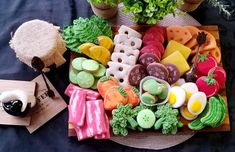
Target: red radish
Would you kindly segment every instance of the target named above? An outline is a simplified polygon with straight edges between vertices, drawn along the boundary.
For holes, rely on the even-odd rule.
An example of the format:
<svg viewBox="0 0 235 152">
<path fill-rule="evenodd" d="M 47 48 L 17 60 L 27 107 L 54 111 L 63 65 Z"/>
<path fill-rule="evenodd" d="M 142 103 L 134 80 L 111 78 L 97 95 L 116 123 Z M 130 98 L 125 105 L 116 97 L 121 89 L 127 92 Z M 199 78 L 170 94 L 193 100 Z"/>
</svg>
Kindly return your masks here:
<svg viewBox="0 0 235 152">
<path fill-rule="evenodd" d="M 212 77 L 208 76 L 209 77 L 205 76 L 202 76 L 198 78 L 196 82 L 196 84 L 198 88 L 198 90 L 204 92 L 208 98 L 209 97 L 210 97 L 214 95 L 218 92 L 219 88 L 219 85 L 217 81 Z"/>
<path fill-rule="evenodd" d="M 213 56 L 206 54 L 201 54 L 199 57 L 196 67 L 196 71 L 202 75 L 206 76 L 207 75 L 208 75 L 209 70 L 217 66 L 217 64 L 216 60 Z"/>
<path fill-rule="evenodd" d="M 226 79 L 226 74 L 225 70 L 221 67 L 216 67 L 212 68 L 209 72 L 209 75 L 213 75 L 214 79 L 218 82 L 220 88 L 224 86 Z"/>
<path fill-rule="evenodd" d="M 152 45 L 146 45 L 148 46 L 144 46 L 140 51 L 140 55 L 144 54 L 145 53 L 151 53 L 155 55 L 160 59 L 161 59 L 161 54 L 159 50 L 156 46 Z"/>
</svg>

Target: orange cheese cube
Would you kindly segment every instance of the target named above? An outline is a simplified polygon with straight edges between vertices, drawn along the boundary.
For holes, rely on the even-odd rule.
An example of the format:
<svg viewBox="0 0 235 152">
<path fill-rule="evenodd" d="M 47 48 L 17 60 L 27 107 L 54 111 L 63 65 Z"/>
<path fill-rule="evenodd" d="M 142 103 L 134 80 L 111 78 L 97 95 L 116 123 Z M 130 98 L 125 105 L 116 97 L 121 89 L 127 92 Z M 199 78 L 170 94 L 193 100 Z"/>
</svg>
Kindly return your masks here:
<svg viewBox="0 0 235 152">
<path fill-rule="evenodd" d="M 173 40 L 169 41 L 169 42 L 165 50 L 163 57 L 163 59 L 165 58 L 176 51 L 178 51 L 183 55 L 186 60 L 187 60 L 191 52 L 191 49 Z"/>
<path fill-rule="evenodd" d="M 163 64 L 170 63 L 175 64 L 178 68 L 180 72 L 180 76 L 181 76 L 187 71 L 190 69 L 189 65 L 184 57 L 179 51 L 175 51 L 175 52 L 171 54 L 165 58 L 160 62 Z"/>
</svg>

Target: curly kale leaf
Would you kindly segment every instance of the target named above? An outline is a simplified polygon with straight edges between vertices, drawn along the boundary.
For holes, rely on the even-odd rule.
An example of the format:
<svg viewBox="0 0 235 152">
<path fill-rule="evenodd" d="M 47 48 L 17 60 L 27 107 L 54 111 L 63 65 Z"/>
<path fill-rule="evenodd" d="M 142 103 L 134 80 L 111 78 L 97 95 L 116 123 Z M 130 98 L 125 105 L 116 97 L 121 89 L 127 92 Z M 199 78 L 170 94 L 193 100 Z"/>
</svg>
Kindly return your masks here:
<svg viewBox="0 0 235 152">
<path fill-rule="evenodd" d="M 97 37 L 101 35 L 104 35 L 109 37 L 112 38 L 112 33 L 111 26 L 107 23 L 109 22 L 105 21 L 102 17 L 95 16 L 92 16 L 90 19 L 86 18 L 81 18 L 81 17 L 73 21 L 73 25 L 67 26 L 64 27 L 64 31 L 63 36 L 67 46 L 69 48 L 73 51 L 78 52 L 78 47 L 83 43 L 89 42 L 97 44 L 98 42 Z"/>
</svg>

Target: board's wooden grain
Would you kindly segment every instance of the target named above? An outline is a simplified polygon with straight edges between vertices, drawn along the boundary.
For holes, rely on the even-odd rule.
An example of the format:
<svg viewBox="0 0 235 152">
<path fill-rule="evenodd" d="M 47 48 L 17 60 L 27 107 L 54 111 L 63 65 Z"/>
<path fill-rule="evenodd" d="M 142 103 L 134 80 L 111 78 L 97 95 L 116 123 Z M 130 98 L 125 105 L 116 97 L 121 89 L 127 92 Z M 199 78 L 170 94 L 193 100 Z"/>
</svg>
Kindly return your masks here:
<svg viewBox="0 0 235 152">
<path fill-rule="evenodd" d="M 227 109 L 226 117 L 222 125 L 216 128 L 207 127 L 199 131 L 193 131 L 187 127 L 188 121 L 181 117 L 180 120 L 185 124 L 183 128 L 179 129 L 179 132 L 176 134 L 185 134 L 189 135 L 196 132 L 223 132 L 230 131 L 230 122 L 228 112 L 228 106 Z M 220 40 L 219 35 L 218 26 L 211 25 L 209 26 L 201 26 L 196 28 L 199 28 L 200 30 L 204 30 L 210 33 L 215 37 L 217 44 L 217 45 L 220 49 Z M 132 26 L 132 28 L 143 34 L 150 26 L 143 26 L 135 25 L 137 26 Z M 133 138 L 131 136 L 137 137 L 145 136 L 145 132 L 141 132 L 129 131 L 132 132 L 131 135 L 130 137 L 129 135 L 126 137 L 124 138 Z M 225 100 L 226 101 L 226 105 L 228 105 L 227 101 L 225 85 L 224 87 L 220 89 L 219 94 L 221 94 Z M 114 35 L 118 33 L 119 26 L 113 26 L 112 29 Z M 148 132 L 148 136 L 155 136 L 157 132 L 157 131 Z M 76 56 L 77 58 L 77 54 L 72 52 L 71 53 L 71 62 Z M 115 137 L 115 140 L 118 140 L 119 137 Z M 122 140 L 121 138 L 120 136 L 120 140 Z M 222 63 L 219 64 L 222 65 Z M 71 129 L 70 132 L 72 131 Z M 136 135 L 137 134 L 139 135 Z"/>
</svg>

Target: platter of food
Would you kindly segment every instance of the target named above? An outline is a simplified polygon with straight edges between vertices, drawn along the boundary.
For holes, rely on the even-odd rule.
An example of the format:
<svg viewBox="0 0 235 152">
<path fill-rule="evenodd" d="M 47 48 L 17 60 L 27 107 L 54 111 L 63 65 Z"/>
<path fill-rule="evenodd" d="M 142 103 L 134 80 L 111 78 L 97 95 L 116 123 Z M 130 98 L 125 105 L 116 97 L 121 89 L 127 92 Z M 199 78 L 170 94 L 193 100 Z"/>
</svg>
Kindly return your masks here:
<svg viewBox="0 0 235 152">
<path fill-rule="evenodd" d="M 162 144 L 162 148 L 172 146 L 184 141 L 191 137 L 197 132 L 219 132 L 230 131 L 230 127 L 225 86 L 226 74 L 222 66 L 218 27 L 216 26 L 202 26 L 198 27 L 190 26 L 180 26 L 174 25 L 166 27 L 158 26 L 145 26 L 139 25 L 130 27 L 122 25 L 109 28 L 113 34 L 112 37 L 109 31 L 102 35 L 102 30 L 93 41 L 82 41 L 78 46 L 74 47 L 73 41 L 69 36 L 69 32 L 65 30 L 65 41 L 70 42 L 73 50 L 71 54 L 69 78 L 71 82 L 64 93 L 70 97 L 69 112 L 69 136 L 77 136 L 78 140 L 82 140 L 87 138 L 104 139 L 110 139 L 121 144 L 134 147 L 156 149 L 153 145 Z M 150 139 L 142 142 L 145 138 Z M 157 138 L 155 142 L 151 139 Z"/>
</svg>

